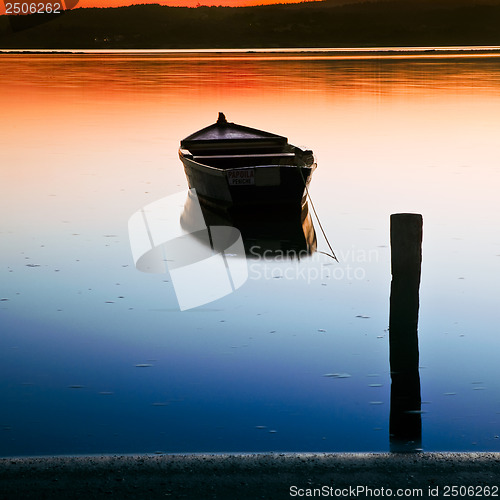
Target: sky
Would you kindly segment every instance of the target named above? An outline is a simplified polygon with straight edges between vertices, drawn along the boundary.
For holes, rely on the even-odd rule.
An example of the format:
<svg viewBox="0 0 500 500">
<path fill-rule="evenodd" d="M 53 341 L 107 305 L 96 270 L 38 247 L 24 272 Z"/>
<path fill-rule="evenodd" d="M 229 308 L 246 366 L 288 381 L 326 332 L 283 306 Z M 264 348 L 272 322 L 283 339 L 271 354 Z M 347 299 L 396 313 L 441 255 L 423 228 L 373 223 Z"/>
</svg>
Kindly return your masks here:
<svg viewBox="0 0 500 500">
<path fill-rule="evenodd" d="M 150 3 L 173 6 L 197 7 L 197 4 L 206 5 L 240 6 L 244 6 L 279 3 L 296 3 L 301 0 L 80 0 L 77 5 L 77 7 L 115 7 L 129 5 L 133 4 Z"/>
<path fill-rule="evenodd" d="M 168 6 L 172 6 L 195 7 L 199 5 L 216 6 L 228 6 L 235 7 L 281 3 L 297 3 L 303 1 L 321 1 L 319 0 L 58 0 L 62 2 L 63 9 L 99 7 L 118 7 L 139 4 L 158 4 Z M 14 4 L 5 0 L 0 3 L 0 15 L 6 14 L 6 3 Z M 42 0 L 40 3 L 49 4 L 53 0 Z"/>
</svg>

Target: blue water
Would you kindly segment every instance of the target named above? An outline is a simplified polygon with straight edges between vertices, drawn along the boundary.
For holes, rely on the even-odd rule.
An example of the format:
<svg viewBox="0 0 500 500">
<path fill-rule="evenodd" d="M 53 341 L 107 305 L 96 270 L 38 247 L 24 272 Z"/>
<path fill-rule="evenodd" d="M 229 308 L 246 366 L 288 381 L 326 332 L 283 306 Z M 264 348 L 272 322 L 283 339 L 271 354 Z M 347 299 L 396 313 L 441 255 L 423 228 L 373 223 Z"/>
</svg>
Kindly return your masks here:
<svg viewBox="0 0 500 500">
<path fill-rule="evenodd" d="M 389 214 L 410 211 L 424 214 L 424 236 L 419 332 L 423 450 L 500 450 L 500 399 L 497 320 L 500 242 L 497 189 L 499 173 L 497 132 L 500 125 L 500 77 L 497 58 L 369 60 L 263 58 L 258 55 L 204 60 L 192 55 L 127 55 L 119 57 L 43 55 L 5 56 L 0 60 L 3 88 L 0 104 L 5 111 L 0 137 L 1 192 L 0 259 L 0 456 L 111 453 L 262 451 L 389 451 L 390 377 L 388 331 L 390 277 Z M 134 265 L 128 230 L 128 219 L 145 205 L 188 189 L 177 153 L 178 142 L 192 132 L 215 121 L 218 111 L 225 111 L 229 120 L 289 136 L 291 142 L 312 148 L 319 158 L 310 193 L 340 263 L 318 252 L 303 260 L 248 261 L 248 280 L 232 294 L 198 307 L 181 312 L 170 274 L 141 273 Z M 330 251 L 315 219 L 319 251 Z"/>
</svg>

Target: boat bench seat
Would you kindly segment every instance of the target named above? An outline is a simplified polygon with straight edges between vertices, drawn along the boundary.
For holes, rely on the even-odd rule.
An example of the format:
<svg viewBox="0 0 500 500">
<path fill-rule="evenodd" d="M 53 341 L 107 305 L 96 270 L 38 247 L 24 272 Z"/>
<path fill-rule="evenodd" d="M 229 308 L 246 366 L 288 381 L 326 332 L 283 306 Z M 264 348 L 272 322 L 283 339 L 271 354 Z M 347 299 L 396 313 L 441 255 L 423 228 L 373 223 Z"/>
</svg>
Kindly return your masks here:
<svg viewBox="0 0 500 500">
<path fill-rule="evenodd" d="M 232 168 L 256 166 L 275 165 L 294 165 L 296 156 L 295 153 L 287 152 L 285 153 L 262 153 L 238 155 L 239 154 L 226 155 L 222 154 L 206 155 L 193 155 L 193 160 L 197 162 L 219 168 Z"/>
<path fill-rule="evenodd" d="M 230 155 L 194 155 L 194 159 L 225 158 L 223 159 L 230 158 L 270 158 L 277 157 L 281 158 L 286 157 L 294 157 L 296 153 L 290 152 L 285 152 L 281 153 L 264 153 L 248 154 L 240 155 L 236 154 Z"/>
</svg>

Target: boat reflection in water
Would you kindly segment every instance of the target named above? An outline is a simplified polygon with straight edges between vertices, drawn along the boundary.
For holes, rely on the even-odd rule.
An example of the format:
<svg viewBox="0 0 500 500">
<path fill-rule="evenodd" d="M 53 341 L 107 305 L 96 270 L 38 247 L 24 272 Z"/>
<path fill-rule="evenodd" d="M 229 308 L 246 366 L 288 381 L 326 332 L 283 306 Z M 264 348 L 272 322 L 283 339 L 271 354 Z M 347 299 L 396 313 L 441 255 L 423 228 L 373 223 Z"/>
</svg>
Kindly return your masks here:
<svg viewBox="0 0 500 500">
<path fill-rule="evenodd" d="M 135 265 L 138 270 L 149 273 L 169 273 L 181 310 L 190 309 L 213 301 L 231 293 L 243 285 L 248 278 L 247 257 L 264 258 L 276 256 L 294 258 L 301 258 L 311 254 L 316 250 L 316 237 L 307 205 L 294 211 L 279 212 L 275 207 L 272 211 L 261 210 L 218 212 L 201 205 L 194 189 L 184 192 L 163 198 L 144 207 L 131 216 L 129 223 L 129 236 Z"/>
<path fill-rule="evenodd" d="M 215 209 L 203 203 L 199 204 L 195 191 L 190 189 L 180 219 L 182 229 L 196 236 L 196 229 L 198 222 L 198 211 L 200 207 L 210 236 L 215 228 L 227 227 L 236 228 L 242 237 L 246 258 L 272 258 L 278 256 L 287 257 L 291 259 L 309 256 L 315 252 L 317 245 L 315 231 L 307 203 L 293 210 L 288 207 L 282 211 L 275 206 L 255 207 L 228 211 Z M 232 245 L 232 240 L 236 236 L 234 232 L 227 231 L 227 240 L 217 242 L 226 248 Z M 209 243 L 213 248 L 214 240 L 211 236 Z"/>
</svg>

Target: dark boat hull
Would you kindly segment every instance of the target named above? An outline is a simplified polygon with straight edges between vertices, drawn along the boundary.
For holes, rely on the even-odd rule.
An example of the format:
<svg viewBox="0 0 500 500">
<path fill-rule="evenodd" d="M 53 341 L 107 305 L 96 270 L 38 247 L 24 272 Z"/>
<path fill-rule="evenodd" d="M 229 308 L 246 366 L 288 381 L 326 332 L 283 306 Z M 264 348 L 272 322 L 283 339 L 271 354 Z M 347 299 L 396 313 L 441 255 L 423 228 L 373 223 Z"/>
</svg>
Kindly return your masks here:
<svg viewBox="0 0 500 500">
<path fill-rule="evenodd" d="M 220 169 L 201 164 L 187 157 L 180 153 L 180 158 L 183 164 L 190 189 L 195 189 L 201 202 L 212 207 L 226 210 L 230 209 L 281 206 L 295 206 L 300 209 L 306 201 L 307 189 L 313 172 L 316 167 L 315 162 L 308 166 L 283 165 L 267 166 L 258 166 L 230 169 Z"/>
</svg>

